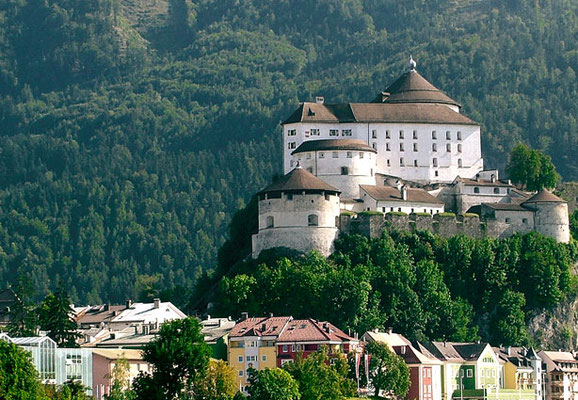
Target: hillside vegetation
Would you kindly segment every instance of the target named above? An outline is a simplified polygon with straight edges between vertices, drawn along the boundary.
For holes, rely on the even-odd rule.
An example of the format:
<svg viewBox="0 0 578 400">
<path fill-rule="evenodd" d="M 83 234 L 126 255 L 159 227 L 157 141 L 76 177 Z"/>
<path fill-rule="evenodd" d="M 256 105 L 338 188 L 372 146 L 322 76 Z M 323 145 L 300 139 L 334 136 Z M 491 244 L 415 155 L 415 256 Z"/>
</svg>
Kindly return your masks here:
<svg viewBox="0 0 578 400">
<path fill-rule="evenodd" d="M 281 171 L 280 123 L 300 102 L 323 94 L 328 102 L 370 100 L 401 73 L 410 52 L 417 61 L 419 72 L 464 105 L 463 112 L 483 124 L 483 146 L 487 167 L 504 167 L 507 152 L 520 140 L 550 154 L 564 180 L 578 180 L 576 157 L 578 149 L 577 101 L 578 37 L 577 0 L 406 0 L 321 0 L 316 2 L 247 0 L 5 0 L 0 7 L 0 283 L 13 282 L 18 275 L 30 277 L 40 298 L 61 281 L 70 290 L 75 303 L 122 302 L 127 297 L 162 293 L 168 299 L 192 285 L 199 275 L 215 266 L 217 250 L 224 242 L 232 212 L 245 206 L 251 195 Z"/>
</svg>

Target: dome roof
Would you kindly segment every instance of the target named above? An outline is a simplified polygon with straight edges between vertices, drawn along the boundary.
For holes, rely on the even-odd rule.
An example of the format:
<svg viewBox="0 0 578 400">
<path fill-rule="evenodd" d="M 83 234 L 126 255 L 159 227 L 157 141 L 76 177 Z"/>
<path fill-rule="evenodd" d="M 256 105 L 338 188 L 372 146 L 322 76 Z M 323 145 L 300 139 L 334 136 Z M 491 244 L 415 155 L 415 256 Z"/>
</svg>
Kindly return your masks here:
<svg viewBox="0 0 578 400">
<path fill-rule="evenodd" d="M 433 103 L 451 105 L 461 107 L 461 105 L 434 86 L 416 71 L 416 63 L 411 57 L 406 72 L 402 75 L 372 102 L 395 103 Z"/>
<path fill-rule="evenodd" d="M 305 141 L 294 150 L 292 154 L 307 152 L 324 150 L 328 151 L 335 150 L 371 151 L 372 152 L 377 153 L 377 151 L 362 140 L 354 139 L 322 139 L 320 140 L 313 140 Z"/>
<path fill-rule="evenodd" d="M 533 203 L 552 202 L 565 203 L 565 201 L 559 197 L 553 194 L 547 190 L 543 189 L 525 201 L 521 204 Z"/>
<path fill-rule="evenodd" d="M 317 192 L 322 191 L 338 193 L 342 193 L 340 191 L 307 171 L 298 166 L 287 174 L 261 191 L 259 194 L 275 192 L 288 192 L 313 191 Z"/>
</svg>

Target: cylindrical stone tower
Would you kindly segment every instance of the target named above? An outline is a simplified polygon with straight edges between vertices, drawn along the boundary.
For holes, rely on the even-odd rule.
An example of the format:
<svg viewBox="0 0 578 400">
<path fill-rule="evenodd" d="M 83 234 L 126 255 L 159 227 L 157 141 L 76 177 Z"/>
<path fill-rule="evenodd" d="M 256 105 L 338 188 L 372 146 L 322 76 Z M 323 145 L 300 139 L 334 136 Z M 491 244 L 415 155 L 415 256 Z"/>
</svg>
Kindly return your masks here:
<svg viewBox="0 0 578 400">
<path fill-rule="evenodd" d="M 316 250 L 327 256 L 333 251 L 333 243 L 339 232 L 340 201 L 339 197 L 340 191 L 315 176 L 302 168 L 298 166 L 283 177 L 260 192 L 258 205 L 259 223 L 259 232 L 252 237 L 252 254 L 255 259 L 263 250 L 278 247 L 285 247 L 306 253 L 312 250 Z"/>
<path fill-rule="evenodd" d="M 534 221 L 535 230 L 546 236 L 554 238 L 559 242 L 566 243 L 570 242 L 569 216 L 567 202 L 548 191 L 543 189 L 529 199 L 522 203 L 523 206 L 532 210 L 535 212 Z"/>
</svg>

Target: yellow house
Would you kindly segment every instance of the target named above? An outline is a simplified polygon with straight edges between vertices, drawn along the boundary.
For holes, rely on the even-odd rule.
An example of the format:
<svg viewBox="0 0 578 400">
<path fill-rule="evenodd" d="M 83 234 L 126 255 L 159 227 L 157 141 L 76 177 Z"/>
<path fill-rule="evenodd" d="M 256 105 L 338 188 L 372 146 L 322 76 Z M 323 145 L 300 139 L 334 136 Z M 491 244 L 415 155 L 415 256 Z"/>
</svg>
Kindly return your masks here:
<svg viewBox="0 0 578 400">
<path fill-rule="evenodd" d="M 248 371 L 252 368 L 256 370 L 262 370 L 268 368 L 272 369 L 276 367 L 277 359 L 277 355 L 275 343 L 278 337 L 292 318 L 286 317 L 249 318 L 245 315 L 243 320 L 234 327 L 229 336 L 228 357 L 229 364 L 237 371 L 237 382 L 240 390 L 244 391 L 248 383 Z"/>
</svg>

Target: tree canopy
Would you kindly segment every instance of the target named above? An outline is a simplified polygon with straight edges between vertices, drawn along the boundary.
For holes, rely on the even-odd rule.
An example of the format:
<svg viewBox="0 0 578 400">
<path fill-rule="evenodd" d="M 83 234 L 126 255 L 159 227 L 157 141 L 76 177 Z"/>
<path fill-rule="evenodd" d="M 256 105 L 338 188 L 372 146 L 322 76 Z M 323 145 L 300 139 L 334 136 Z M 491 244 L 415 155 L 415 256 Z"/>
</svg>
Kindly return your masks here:
<svg viewBox="0 0 578 400">
<path fill-rule="evenodd" d="M 507 172 L 514 183 L 521 184 L 528 190 L 533 191 L 537 191 L 544 188 L 549 189 L 554 189 L 559 178 L 553 163 L 551 157 L 538 150 L 532 149 L 525 145 L 520 143 L 512 150 L 507 167 Z"/>
</svg>

